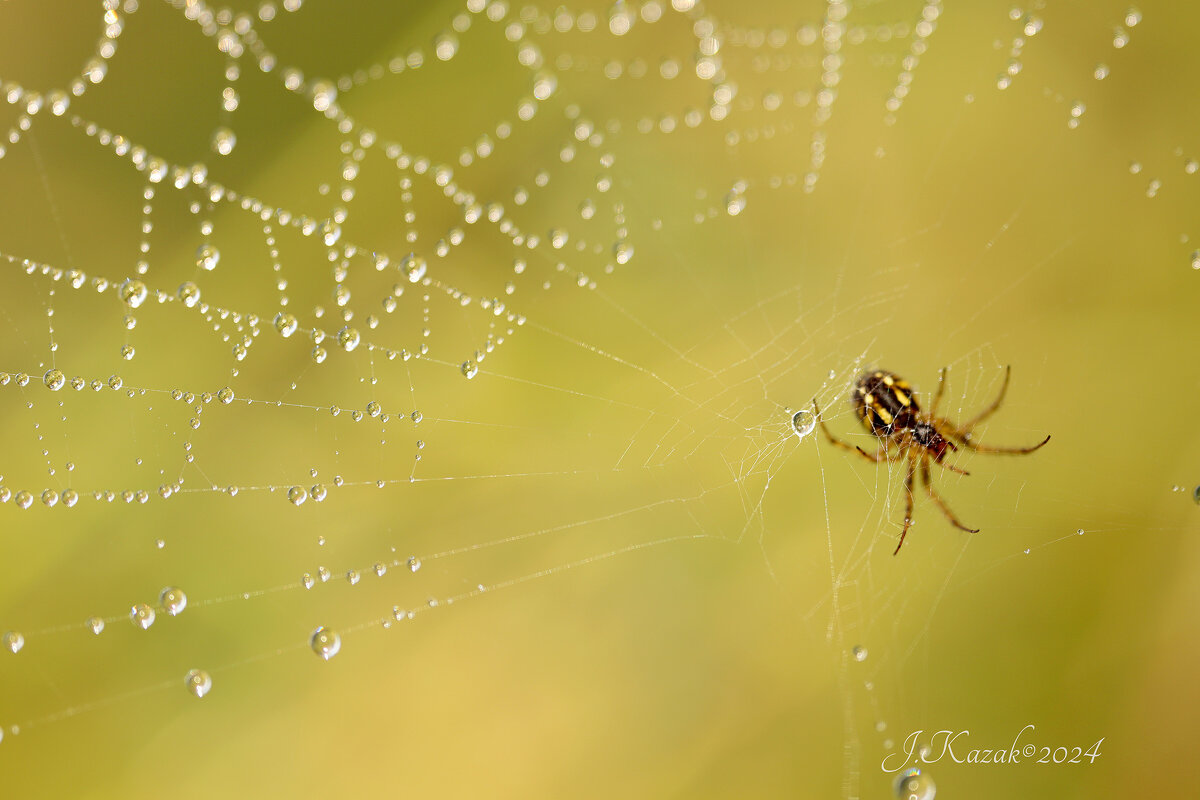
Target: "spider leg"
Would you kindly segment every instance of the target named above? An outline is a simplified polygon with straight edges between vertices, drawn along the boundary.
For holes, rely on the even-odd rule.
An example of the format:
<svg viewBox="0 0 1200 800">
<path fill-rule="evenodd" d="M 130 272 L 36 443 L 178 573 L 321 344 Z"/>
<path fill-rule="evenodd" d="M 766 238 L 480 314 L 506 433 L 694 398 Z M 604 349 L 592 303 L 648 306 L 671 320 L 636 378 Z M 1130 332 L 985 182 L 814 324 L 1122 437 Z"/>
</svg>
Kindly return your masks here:
<svg viewBox="0 0 1200 800">
<path fill-rule="evenodd" d="M 985 420 L 999 408 L 1005 396 L 1009 383 L 1011 371 L 1011 366 L 1006 366 L 1004 379 L 999 393 L 993 402 L 974 417 L 961 425 L 959 429 L 965 437 L 968 437 L 973 428 Z"/>
<path fill-rule="evenodd" d="M 935 416 L 943 395 L 947 380 L 948 367 L 942 367 L 939 371 L 939 383 L 931 404 L 930 411 L 930 416 Z"/>
<path fill-rule="evenodd" d="M 814 397 L 813 405 L 817 420 L 824 435 L 829 442 L 834 445 L 852 452 L 856 452 L 866 459 L 876 463 L 886 460 L 886 447 L 880 447 L 874 455 L 868 453 L 860 447 L 846 443 L 833 436 L 826 426 L 822 417 L 821 412 Z"/>
<path fill-rule="evenodd" d="M 914 502 L 913 495 L 913 485 L 916 467 L 917 455 L 914 453 L 909 456 L 907 473 L 905 481 L 906 509 L 904 521 L 904 525 L 899 542 L 892 555 L 897 555 L 902 546 L 908 531 L 912 524 L 913 506 Z"/>
<path fill-rule="evenodd" d="M 1047 443 L 1051 439 L 1050 434 L 1038 444 L 1028 447 L 996 447 L 973 443 L 962 434 L 959 434 L 958 437 L 961 444 L 972 451 L 983 453 L 996 454 L 1026 454 L 1031 453 L 1039 449 Z"/>
<path fill-rule="evenodd" d="M 932 481 L 927 459 L 922 461 L 921 471 L 924 486 L 931 500 L 935 502 L 950 522 L 956 527 L 962 530 L 973 533 L 979 532 L 979 529 L 972 529 L 961 523 L 933 488 Z"/>
<path fill-rule="evenodd" d="M 947 463 L 938 462 L 938 466 L 964 476 L 968 476 L 972 473 L 966 470 Z"/>
</svg>

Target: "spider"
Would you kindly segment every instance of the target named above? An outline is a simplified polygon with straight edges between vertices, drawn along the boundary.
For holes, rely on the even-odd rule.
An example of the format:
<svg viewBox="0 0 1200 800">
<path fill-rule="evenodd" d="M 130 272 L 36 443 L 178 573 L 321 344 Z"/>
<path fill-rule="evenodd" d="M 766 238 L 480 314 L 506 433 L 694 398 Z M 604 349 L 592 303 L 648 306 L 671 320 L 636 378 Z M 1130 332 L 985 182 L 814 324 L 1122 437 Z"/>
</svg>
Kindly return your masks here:
<svg viewBox="0 0 1200 800">
<path fill-rule="evenodd" d="M 973 429 L 1000 408 L 1008 386 L 1011 368 L 1006 367 L 1004 380 L 998 396 L 989 406 L 960 426 L 936 415 L 943 395 L 948 367 L 939 371 L 939 384 L 928 412 L 922 412 L 909 383 L 894 373 L 878 370 L 865 373 L 857 380 L 851 393 L 851 401 L 864 426 L 880 440 L 880 448 L 873 454 L 835 438 L 826 427 L 815 399 L 813 404 L 817 419 L 825 436 L 831 444 L 858 454 L 875 463 L 907 460 L 907 473 L 905 481 L 906 509 L 902 534 L 893 555 L 897 554 L 913 521 L 913 486 L 918 470 L 927 493 L 955 527 L 973 533 L 978 532 L 960 521 L 933 488 L 929 464 L 931 460 L 940 466 L 963 475 L 969 475 L 967 471 L 943 462 L 946 453 L 958 451 L 958 444 L 974 452 L 1006 454 L 1029 454 L 1044 446 L 1050 439 L 1049 435 L 1037 445 L 1022 448 L 992 447 L 974 443 L 971 439 Z M 888 451 L 889 441 L 898 448 L 893 452 Z"/>
</svg>

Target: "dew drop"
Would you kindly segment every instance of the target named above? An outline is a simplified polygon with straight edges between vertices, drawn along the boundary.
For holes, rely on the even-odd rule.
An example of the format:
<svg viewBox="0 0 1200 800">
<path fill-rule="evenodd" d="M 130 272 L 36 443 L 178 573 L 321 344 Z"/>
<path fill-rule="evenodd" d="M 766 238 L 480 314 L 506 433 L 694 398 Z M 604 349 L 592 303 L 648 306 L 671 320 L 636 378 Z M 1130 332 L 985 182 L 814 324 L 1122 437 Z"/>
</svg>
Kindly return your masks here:
<svg viewBox="0 0 1200 800">
<path fill-rule="evenodd" d="M 25 490 L 19 490 L 13 499 L 17 506 L 23 509 L 28 509 L 33 505 L 34 499 L 33 494 Z"/>
<path fill-rule="evenodd" d="M 308 492 L 304 487 L 298 486 L 292 486 L 288 492 L 288 500 L 295 506 L 301 506 L 308 498 Z"/>
<path fill-rule="evenodd" d="M 314 362 L 319 364 L 324 362 L 327 357 L 327 353 L 325 349 L 318 345 L 313 348 L 311 352 L 311 356 Z"/>
<path fill-rule="evenodd" d="M 202 698 L 207 695 L 212 686 L 212 679 L 208 672 L 200 669 L 191 669 L 185 676 L 185 685 L 190 693 L 198 698 Z"/>
<path fill-rule="evenodd" d="M 312 99 L 315 110 L 323 112 L 330 108 L 335 102 L 338 94 L 336 87 L 331 82 L 323 80 L 317 80 L 312 85 Z"/>
<path fill-rule="evenodd" d="M 14 654 L 19 652 L 24 647 L 24 637 L 20 632 L 12 631 L 6 631 L 0 638 L 4 648 Z"/>
<path fill-rule="evenodd" d="M 855 646 L 852 650 L 852 655 L 857 662 L 864 662 L 868 656 L 868 652 L 866 648 L 862 646 Z"/>
<path fill-rule="evenodd" d="M 340 347 L 346 352 L 350 352 L 357 348 L 361 340 L 360 334 L 356 328 L 347 326 L 340 329 L 337 334 L 337 340 Z"/>
<path fill-rule="evenodd" d="M 155 622 L 156 612 L 152 607 L 144 603 L 140 603 L 132 606 L 130 613 L 130 618 L 133 625 L 144 630 L 149 628 Z"/>
<path fill-rule="evenodd" d="M 105 625 L 104 619 L 98 616 L 92 616 L 87 619 L 86 623 L 88 627 L 94 635 L 98 635 L 103 632 Z"/>
<path fill-rule="evenodd" d="M 410 252 L 403 261 L 401 267 L 409 282 L 412 283 L 417 283 L 425 276 L 427 269 L 425 259 Z"/>
<path fill-rule="evenodd" d="M 298 327 L 298 323 L 296 317 L 289 313 L 280 312 L 275 315 L 273 324 L 276 330 L 285 338 L 292 336 L 296 331 Z"/>
<path fill-rule="evenodd" d="M 190 281 L 188 281 L 181 284 L 177 291 L 177 297 L 183 303 L 185 307 L 190 308 L 196 307 L 200 300 L 201 292 L 197 284 Z"/>
<path fill-rule="evenodd" d="M 216 247 L 210 244 L 204 244 L 199 247 L 196 252 L 196 262 L 198 267 L 207 271 L 211 271 L 215 269 L 220 259 L 220 252 Z"/>
<path fill-rule="evenodd" d="M 233 150 L 237 142 L 236 134 L 228 127 L 219 127 L 214 131 L 211 141 L 211 146 L 213 151 L 222 156 L 229 155 Z"/>
<path fill-rule="evenodd" d="M 896 797 L 902 800 L 933 800 L 936 795 L 936 786 L 928 773 L 924 773 L 918 768 L 912 767 L 903 771 L 897 778 L 895 785 Z"/>
<path fill-rule="evenodd" d="M 451 32 L 447 31 L 438 35 L 435 40 L 434 45 L 435 54 L 438 59 L 442 61 L 449 61 L 455 56 L 458 50 L 459 44 L 458 38 Z"/>
<path fill-rule="evenodd" d="M 46 489 L 41 496 L 42 503 L 47 507 L 53 507 L 59 502 L 59 494 L 54 489 Z"/>
<path fill-rule="evenodd" d="M 314 630 L 310 638 L 310 644 L 312 651 L 324 660 L 328 661 L 339 652 L 341 643 L 339 634 L 322 626 Z"/>
<path fill-rule="evenodd" d="M 43 377 L 43 381 L 46 387 L 53 391 L 59 391 L 66 383 L 66 378 L 62 370 L 52 369 L 45 373 Z"/>
<path fill-rule="evenodd" d="M 119 291 L 119 295 L 123 301 L 131 308 L 138 308 L 143 304 L 148 295 L 148 290 L 144 282 L 139 280 L 130 278 L 125 280 L 121 285 Z"/>
<path fill-rule="evenodd" d="M 815 414 L 807 410 L 803 410 L 796 411 L 792 418 L 792 426 L 795 433 L 801 440 L 811 434 L 815 427 L 816 423 L 816 419 Z"/>
<path fill-rule="evenodd" d="M 176 616 L 186 609 L 187 603 L 187 599 L 186 594 L 182 590 L 175 587 L 166 587 L 161 592 L 159 596 L 159 603 L 169 616 Z"/>
<path fill-rule="evenodd" d="M 313 588 L 315 584 L 315 580 L 311 574 L 306 572 L 302 576 L 301 580 L 302 584 L 306 590 Z"/>
<path fill-rule="evenodd" d="M 421 560 L 415 556 L 408 557 L 406 564 L 411 573 L 416 573 L 421 567 Z"/>
<path fill-rule="evenodd" d="M 223 404 L 227 405 L 233 402 L 235 395 L 233 391 L 230 387 L 226 386 L 219 390 L 217 394 L 218 400 Z"/>
<path fill-rule="evenodd" d="M 478 372 L 478 366 L 473 360 L 467 360 L 461 366 L 461 373 L 468 379 L 473 379 Z"/>
</svg>

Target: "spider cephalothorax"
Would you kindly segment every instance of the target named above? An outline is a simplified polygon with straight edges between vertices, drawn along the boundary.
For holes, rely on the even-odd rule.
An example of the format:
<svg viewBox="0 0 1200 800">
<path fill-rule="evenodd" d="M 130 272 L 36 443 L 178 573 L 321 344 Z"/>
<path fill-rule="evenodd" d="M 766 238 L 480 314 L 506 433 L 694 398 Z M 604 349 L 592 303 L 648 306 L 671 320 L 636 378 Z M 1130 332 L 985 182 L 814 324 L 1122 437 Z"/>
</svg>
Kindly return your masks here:
<svg viewBox="0 0 1200 800">
<path fill-rule="evenodd" d="M 826 438 L 834 445 L 857 452 L 873 462 L 907 460 L 906 493 L 906 511 L 903 530 L 895 552 L 899 551 L 912 521 L 913 498 L 912 489 L 918 467 L 926 492 L 954 525 L 969 532 L 978 532 L 960 523 L 932 487 L 929 461 L 964 475 L 968 472 L 942 462 L 947 454 L 958 450 L 958 444 L 977 452 L 1013 454 L 1031 453 L 1050 441 L 1050 435 L 1037 445 L 1023 448 L 1003 448 L 980 445 L 971 441 L 972 429 L 998 409 L 1008 386 L 1010 369 L 1006 367 L 1005 379 L 999 394 L 990 406 L 965 423 L 958 425 L 936 415 L 945 385 L 946 368 L 941 371 L 938 388 L 929 411 L 923 412 L 909 383 L 894 373 L 878 369 L 865 373 L 856 382 L 851 392 L 851 403 L 864 426 L 880 440 L 880 446 L 874 455 L 836 439 L 826 428 L 815 400 L 814 409 Z"/>
</svg>

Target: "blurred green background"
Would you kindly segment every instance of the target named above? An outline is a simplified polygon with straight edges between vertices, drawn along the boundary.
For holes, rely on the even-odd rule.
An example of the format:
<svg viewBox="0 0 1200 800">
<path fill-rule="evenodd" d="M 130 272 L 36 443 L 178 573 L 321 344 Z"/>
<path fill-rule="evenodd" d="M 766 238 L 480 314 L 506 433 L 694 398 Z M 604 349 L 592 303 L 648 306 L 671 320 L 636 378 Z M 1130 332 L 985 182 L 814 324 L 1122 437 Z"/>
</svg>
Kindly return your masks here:
<svg viewBox="0 0 1200 800">
<path fill-rule="evenodd" d="M 1121 797 L 1196 793 L 1198 575 L 1196 369 L 1200 129 L 1194 42 L 1200 12 L 1177 3 L 1012 4 L 640 2 L 556 5 L 304 1 L 300 4 L 8 2 L 0 6 L 0 77 L 8 136 L 0 163 L 0 527 L 0 629 L 23 633 L 24 648 L 0 658 L 0 762 L 11 797 L 288 796 L 309 793 L 428 797 L 890 797 L 907 738 L 962 731 L 954 752 L 1033 743 L 1021 764 L 962 764 L 943 754 L 924 767 L 941 797 Z M 1001 445 L 1053 441 L 1030 458 L 965 456 L 935 478 L 944 499 L 979 535 L 954 530 L 924 496 L 898 556 L 904 476 L 793 433 L 791 415 L 817 397 L 837 435 L 872 449 L 843 398 L 859 371 L 874 365 L 905 375 L 927 403 L 940 367 L 949 366 L 945 413 L 965 419 L 999 392 L 1006 364 L 1014 369 L 1006 401 L 981 438 Z M 126 616 L 171 585 L 187 592 L 188 608 L 139 631 Z M 1086 750 L 1102 738 L 1095 761 L 1036 764 L 1042 747 Z M 340 632 L 341 652 L 322 662 L 307 643 L 318 625 Z M 183 685 L 188 669 L 209 671 L 213 690 L 198 700 Z M 410 250 L 427 261 L 425 279 L 410 283 L 401 266 Z M 220 128 L 237 135 L 228 155 L 212 149 Z M 282 337 L 273 320 L 293 313 L 299 331 Z M 221 253 L 213 271 L 197 264 L 205 244 Z M 339 347 L 343 327 L 359 331 L 358 348 Z M 42 379 L 55 368 L 68 383 L 55 392 Z"/>
</svg>

